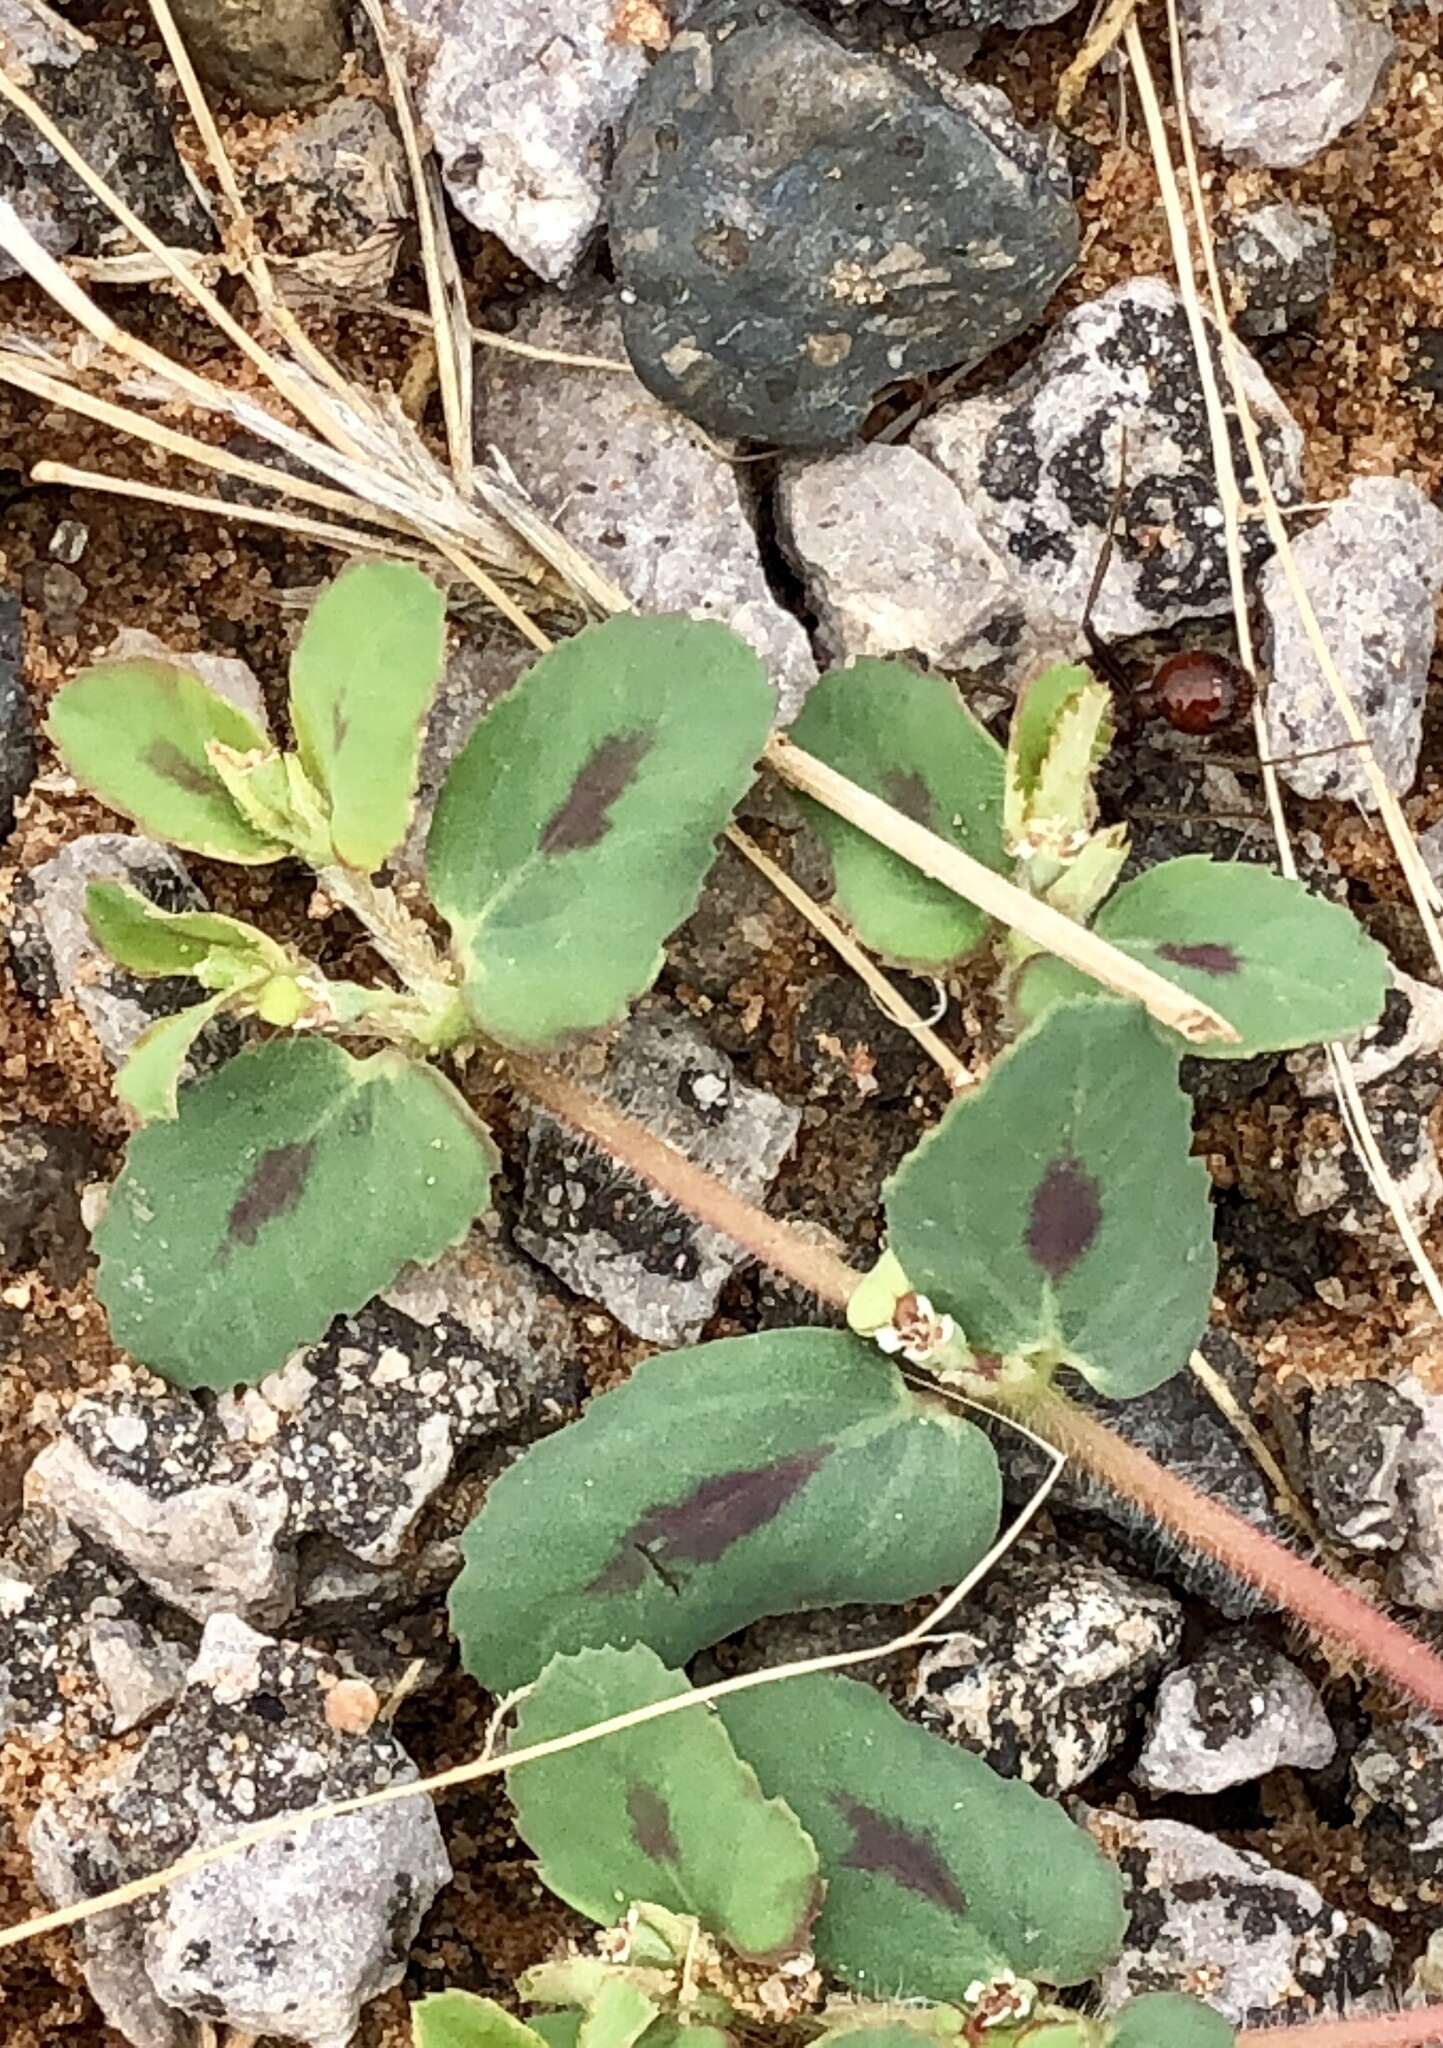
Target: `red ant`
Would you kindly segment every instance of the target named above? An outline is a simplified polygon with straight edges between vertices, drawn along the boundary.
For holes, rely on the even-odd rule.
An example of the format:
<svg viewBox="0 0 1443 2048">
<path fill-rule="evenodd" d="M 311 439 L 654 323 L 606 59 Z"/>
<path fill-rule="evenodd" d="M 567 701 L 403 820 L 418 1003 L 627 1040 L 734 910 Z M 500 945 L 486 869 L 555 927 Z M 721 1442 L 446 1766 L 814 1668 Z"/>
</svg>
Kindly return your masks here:
<svg viewBox="0 0 1443 2048">
<path fill-rule="evenodd" d="M 1118 483 L 1084 609 L 1082 629 L 1096 666 L 1121 694 L 1121 702 L 1145 717 L 1160 716 L 1181 732 L 1202 736 L 1222 730 L 1250 706 L 1252 690 L 1250 679 L 1238 664 L 1219 654 L 1203 650 L 1184 650 L 1163 661 L 1148 682 L 1139 688 L 1092 624 L 1092 613 L 1110 560 L 1126 482 L 1126 442 L 1124 434 Z"/>
</svg>

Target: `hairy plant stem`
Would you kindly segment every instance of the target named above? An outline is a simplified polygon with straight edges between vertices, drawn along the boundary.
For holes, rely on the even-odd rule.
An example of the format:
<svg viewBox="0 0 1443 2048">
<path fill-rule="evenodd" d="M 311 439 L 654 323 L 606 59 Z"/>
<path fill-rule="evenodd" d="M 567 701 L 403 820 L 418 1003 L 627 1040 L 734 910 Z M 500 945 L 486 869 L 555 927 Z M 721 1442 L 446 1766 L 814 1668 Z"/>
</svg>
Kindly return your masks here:
<svg viewBox="0 0 1443 2048">
<path fill-rule="evenodd" d="M 1363 2014 L 1285 2029 L 1293 2035 L 1294 2048 L 1438 2048 L 1443 2042 L 1443 2005 L 1436 2004 L 1405 2011 L 1370 2015 Z M 1282 2048 L 1280 2028 L 1246 2029 L 1235 2036 L 1234 2048 Z"/>
<path fill-rule="evenodd" d="M 1013 1410 L 1085 1471 L 1177 1537 L 1350 1653 L 1408 1697 L 1443 1715 L 1443 1660 L 1377 1607 L 1166 1468 L 1051 1388 L 1041 1395 L 993 1397 L 1000 1415 Z M 827 1244 L 811 1241 L 794 1225 L 773 1218 L 641 1125 L 536 1057 L 493 1048 L 501 1069 L 521 1092 L 699 1222 L 726 1236 L 763 1264 L 829 1305 L 843 1311 L 861 1277 Z M 388 892 L 346 871 L 328 868 L 319 877 L 328 893 L 355 913 L 395 972 L 415 994 L 440 991 L 454 1003 L 455 985 L 427 930 Z"/>
<path fill-rule="evenodd" d="M 1434 1652 L 1355 1590 L 1339 1583 L 1137 1449 L 1055 1389 L 1036 1402 L 1016 1404 L 1029 1423 L 1081 1468 L 1114 1492 L 1143 1506 L 1149 1515 L 1192 1548 L 1201 1550 L 1301 1620 L 1320 1637 L 1338 1644 L 1434 1712 L 1443 1715 L 1443 1664 Z"/>
<path fill-rule="evenodd" d="M 453 968 L 434 944 L 428 931 L 399 901 L 393 891 L 380 887 L 370 878 L 333 864 L 316 869 L 318 881 L 325 894 L 352 914 L 365 929 L 376 951 L 419 1004 L 426 1023 L 413 1034 L 416 1040 L 434 1050 L 448 1050 L 467 1035 L 468 1029 Z"/>
<path fill-rule="evenodd" d="M 1371 1671 L 1435 1713 L 1443 1714 L 1443 1660 L 1355 1590 L 1345 1587 L 1225 1506 L 1193 1487 L 1053 1389 L 1041 1394 L 993 1401 L 1003 1416 L 1012 1410 L 1095 1479 L 1231 1574 L 1296 1616 L 1325 1639 L 1338 1641 Z M 506 1054 L 505 1067 L 523 1092 L 700 1222 L 725 1234 L 762 1262 L 835 1308 L 843 1309 L 861 1277 L 825 1245 L 807 1241 L 795 1227 L 766 1215 L 660 1139 L 538 1060 Z"/>
</svg>

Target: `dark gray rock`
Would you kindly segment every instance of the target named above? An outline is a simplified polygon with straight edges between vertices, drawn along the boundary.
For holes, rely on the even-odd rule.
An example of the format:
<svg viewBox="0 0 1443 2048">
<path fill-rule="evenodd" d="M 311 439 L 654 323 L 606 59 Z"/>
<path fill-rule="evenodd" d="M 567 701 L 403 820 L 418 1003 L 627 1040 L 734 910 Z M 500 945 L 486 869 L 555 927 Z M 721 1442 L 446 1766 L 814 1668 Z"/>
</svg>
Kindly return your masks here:
<svg viewBox="0 0 1443 2048">
<path fill-rule="evenodd" d="M 87 1184 L 103 1175 L 103 1154 L 89 1132 L 32 1118 L 23 1118 L 0 1128 L 0 1272 L 40 1266 L 57 1285 L 75 1286 L 85 1270 L 89 1238 L 82 1215 L 82 1197 Z"/>
<path fill-rule="evenodd" d="M 491 351 L 478 369 L 479 439 L 502 446 L 519 480 L 540 510 L 645 612 L 680 612 L 729 625 L 755 648 L 777 690 L 783 723 L 794 717 L 818 670 L 802 625 L 773 595 L 764 572 L 745 470 L 702 441 L 689 424 L 657 401 L 638 379 L 616 371 L 578 368 Z M 531 301 L 517 327 L 517 339 L 560 352 L 625 359 L 616 297 L 601 287 Z"/>
<path fill-rule="evenodd" d="M 910 442 L 952 478 L 1008 575 L 1008 605 L 1025 620 L 1026 639 L 1017 656 L 1033 663 L 1085 650 L 1081 621 L 1122 480 L 1112 554 L 1092 614 L 1104 639 L 1125 639 L 1231 609 L 1223 525 L 1204 396 L 1185 311 L 1171 284 L 1155 276 L 1122 283 L 1063 317 L 1019 375 L 998 389 L 942 406 L 916 429 Z M 1256 418 L 1270 480 L 1282 503 L 1295 501 L 1300 489 L 1302 434 L 1255 362 L 1240 349 L 1240 369 Z M 1242 530 L 1246 566 L 1255 569 L 1270 549 L 1261 521 L 1247 520 Z M 1241 437 L 1234 433 L 1238 475 L 1249 475 Z"/>
<path fill-rule="evenodd" d="M 178 1692 L 192 1653 L 174 1633 L 162 1634 L 155 1626 L 137 1579 L 87 1548 L 50 1510 L 36 1507 L 22 1513 L 0 1542 L 0 1735 L 18 1732 L 40 1739 L 62 1733 L 71 1749 L 94 1751 L 107 1736 L 132 1728 Z"/>
<path fill-rule="evenodd" d="M 15 807 L 28 791 L 38 768 L 32 708 L 22 678 L 21 610 L 17 596 L 0 590 L 0 845 L 8 838 L 15 822 Z"/>
<path fill-rule="evenodd" d="M 1396 969 L 1379 1022 L 1346 1044 L 1349 1061 L 1389 1166 L 1416 1221 L 1426 1221 L 1443 1195 L 1443 1167 L 1437 1151 L 1437 1104 L 1443 1089 L 1443 992 Z M 1298 1182 L 1294 1197 L 1301 1213 L 1330 1228 L 1378 1238 L 1386 1247 L 1393 1239 L 1393 1226 L 1339 1120 L 1329 1066 L 1320 1049 L 1289 1054 L 1286 1064 L 1303 1099 L 1320 1104 L 1305 1122 L 1298 1145 Z"/>
<path fill-rule="evenodd" d="M 197 68 L 208 81 L 258 113 L 277 113 L 307 105 L 330 92 L 337 82 L 346 47 L 346 7 L 341 0 L 245 0 L 172 0 L 173 9 Z"/>
<path fill-rule="evenodd" d="M 89 598 L 89 588 L 70 566 L 52 559 L 32 561 L 22 573 L 21 586 L 26 603 L 41 612 L 48 634 L 55 639 L 73 639 L 78 635 L 82 611 Z"/>
<path fill-rule="evenodd" d="M 1307 1443 L 1313 1503 L 1324 1532 L 1336 1546 L 1364 1555 L 1398 1551 L 1407 1539 L 1409 1520 L 1404 1493 L 1404 1462 L 1408 1441 L 1420 1429 L 1420 1415 L 1404 1394 L 1385 1381 L 1363 1380 L 1320 1390 L 1311 1399 L 1307 1421 Z"/>
<path fill-rule="evenodd" d="M 1132 1774 L 1138 1783 L 1157 1793 L 1211 1794 L 1261 1777 L 1282 1766 L 1313 1770 L 1324 1768 L 1336 1753 L 1337 1741 L 1317 1690 L 1302 1672 L 1268 1644 L 1241 1632 L 1209 1641 L 1193 1662 L 1164 1678 L 1153 1705 L 1143 1748 Z"/>
<path fill-rule="evenodd" d="M 673 1345 L 693 1341 L 713 1311 L 724 1283 L 747 1259 L 729 1240 L 703 1228 L 556 1122 L 539 1112 L 531 1121 L 525 1186 L 516 1242 L 579 1294 L 604 1305 L 625 1327 L 654 1344 Z M 603 1073 L 588 1078 L 593 1091 L 753 1201 L 762 1200 L 798 1130 L 799 1112 L 738 1078 L 731 1064 L 690 1021 L 643 1011 L 632 1014 L 612 1043 Z"/>
<path fill-rule="evenodd" d="M 1121 1868 L 1130 1920 L 1122 1955 L 1101 1974 L 1103 2009 L 1114 2012 L 1127 1998 L 1155 1990 L 1200 1992 L 1236 2028 L 1257 2027 L 1352 2011 L 1387 2010 L 1392 1942 L 1379 1927 L 1332 1907 L 1311 1884 L 1185 1824 L 1166 1820 L 1140 1821 L 1119 1813 L 1094 1811 L 1087 1817 L 1090 1830 Z"/>
<path fill-rule="evenodd" d="M 110 1064 L 120 1066 L 142 1033 L 159 1018 L 195 1004 L 202 992 L 190 977 L 137 978 L 112 962 L 93 939 L 85 915 L 86 890 L 94 880 L 126 881 L 163 910 L 204 909 L 207 903 L 182 860 L 164 843 L 128 834 L 88 834 L 68 843 L 51 859 L 22 874 L 16 884 L 8 936 L 19 986 L 41 1009 L 62 996 L 77 1003 Z M 240 1048 L 244 1033 L 238 1022 L 222 1017 L 206 1028 L 189 1055 L 184 1072 L 191 1075 L 211 1070 Z"/>
<path fill-rule="evenodd" d="M 1408 1069 L 1412 1063 L 1443 1053 L 1443 992 L 1393 967 L 1382 1011 L 1375 1025 L 1342 1043 L 1356 1080 L 1363 1089 L 1386 1077 Z M 1320 1047 L 1288 1054 L 1286 1065 L 1300 1094 L 1307 1100 L 1334 1100 L 1335 1088 L 1328 1059 Z"/>
<path fill-rule="evenodd" d="M 1306 164 L 1366 110 L 1394 48 L 1389 28 L 1345 0 L 1186 0 L 1181 10 L 1191 109 L 1201 138 L 1240 163 L 1283 168 Z"/>
<path fill-rule="evenodd" d="M 1412 787 L 1417 767 L 1428 673 L 1436 636 L 1434 606 L 1443 581 L 1443 514 L 1411 481 L 1377 476 L 1357 479 L 1314 527 L 1294 537 L 1293 553 L 1326 643 L 1368 732 L 1379 769 L 1391 789 L 1403 795 Z M 1375 808 L 1375 798 L 1338 706 L 1306 634 L 1281 564 L 1273 561 L 1263 573 L 1259 591 L 1266 616 L 1265 649 L 1272 676 L 1265 703 L 1269 747 L 1284 782 L 1304 797 L 1330 796 Z"/>
<path fill-rule="evenodd" d="M 35 68 L 30 90 L 42 107 L 151 229 L 170 245 L 190 249 L 210 249 L 216 241 L 213 225 L 185 172 L 175 146 L 169 112 L 159 92 L 153 66 L 123 49 L 107 46 L 68 52 L 69 61 L 43 63 Z M 124 230 L 19 112 L 8 108 L 0 117 L 0 196 L 15 206 L 22 221 L 51 255 L 99 255 L 129 244 Z M 19 275 L 18 265 L 0 253 L 0 279 Z"/>
<path fill-rule="evenodd" d="M 1190 1372 L 1185 1370 L 1150 1393 L 1122 1403 L 1108 1403 L 1082 1383 L 1068 1385 L 1070 1396 L 1171 1472 L 1284 1543 L 1292 1542 L 1292 1530 L 1274 1512 L 1270 1487 L 1243 1442 Z M 1223 1568 L 1141 1514 L 1135 1506 L 1070 1468 L 1064 1472 L 1052 1496 L 1053 1502 L 1105 1520 L 1122 1533 L 1130 1551 L 1158 1575 L 1209 1601 L 1228 1620 L 1244 1620 L 1265 1604 L 1257 1590 L 1231 1577 Z M 1259 1369 L 1240 1343 L 1226 1332 L 1212 1328 L 1199 1347 L 1247 1411 Z M 1008 1431 L 995 1437 L 1012 1494 L 1035 1485 L 1044 1468 L 1038 1453 Z"/>
<path fill-rule="evenodd" d="M 1409 388 L 1424 395 L 1436 397 L 1443 393 L 1443 328 L 1430 327 L 1414 330 L 1409 339 L 1409 365 L 1406 381 Z"/>
<path fill-rule="evenodd" d="M 1336 1246 L 1329 1232 L 1280 1208 L 1268 1207 L 1235 1189 L 1225 1192 L 1215 1203 L 1215 1238 L 1229 1282 L 1243 1285 L 1239 1307 L 1249 1331 L 1266 1332 L 1316 1295 L 1319 1284 L 1336 1276 Z M 1209 1067 L 1220 1067 L 1230 1063 L 1206 1062 Z"/>
<path fill-rule="evenodd" d="M 1443 992 L 1396 969 L 1378 1023 L 1347 1043 L 1347 1053 L 1374 1130 L 1412 1216 L 1425 1222 L 1443 1197 L 1443 1167 L 1436 1152 L 1435 1107 L 1443 1090 Z M 1289 1054 L 1286 1064 L 1303 1099 L 1320 1104 L 1306 1119 L 1297 1145 L 1298 1173 L 1295 1200 L 1300 1214 L 1330 1229 L 1391 1240 L 1394 1228 L 1339 1120 L 1329 1065 L 1320 1049 Z"/>
<path fill-rule="evenodd" d="M 273 1460 L 294 1501 L 289 1527 L 292 1538 L 323 1535 L 367 1565 L 395 1563 L 421 1510 L 445 1480 L 461 1447 L 486 1442 L 523 1443 L 576 1415 L 582 1391 L 574 1323 L 525 1260 L 478 1235 L 430 1268 L 410 1269 L 383 1296 L 354 1318 L 339 1318 L 321 1344 L 287 1367 L 283 1412 L 293 1415 L 273 1439 Z"/>
<path fill-rule="evenodd" d="M 193 2039 L 192 2020 L 319 2048 L 347 2048 L 366 2002 L 399 1980 L 421 1918 L 451 1873 L 431 1801 L 421 1796 L 315 1824 L 206 1867 L 137 1906 L 89 1921 L 78 1938 L 87 1981 L 107 2020 L 139 2048 L 181 2048 Z M 28 1837 L 37 1880 L 51 1901 L 64 1905 L 161 1867 L 189 1851 L 224 1841 L 247 1824 L 411 1781 L 416 1768 L 387 1727 L 360 1726 L 327 1708 L 343 1674 L 329 1658 L 258 1635 L 232 1616 L 210 1622 L 181 1698 L 136 1751 L 111 1772 L 41 1806 Z"/>
<path fill-rule="evenodd" d="M 797 1061 L 808 1072 L 812 1095 L 850 1106 L 867 1099 L 879 1105 L 900 1102 L 914 1091 L 928 1072 L 928 1060 L 910 1036 L 885 1016 L 869 991 L 854 974 L 823 975 L 812 983 L 796 1017 L 794 1032 Z M 927 1004 L 931 992 L 924 983 L 903 992 Z"/>
<path fill-rule="evenodd" d="M 1370 1896 L 1380 1904 L 1407 1910 L 1443 1902 L 1443 1726 L 1430 1719 L 1419 1717 L 1377 1728 L 1353 1755 L 1354 1807 L 1363 1829 Z"/>
<path fill-rule="evenodd" d="M 975 362 L 1033 322 L 1077 258 L 1078 220 L 1063 177 L 994 95 L 955 107 L 926 81 L 883 58 L 848 51 L 784 0 L 705 0 L 644 79 L 625 126 L 610 193 L 611 250 L 626 301 L 626 347 L 647 387 L 712 431 L 800 447 L 837 445 L 855 437 L 882 387 L 952 365 Z"/>
<path fill-rule="evenodd" d="M 1278 202 L 1253 209 L 1218 246 L 1217 257 L 1230 298 L 1233 321 L 1237 331 L 1252 338 L 1279 335 L 1311 318 L 1322 307 L 1331 287 L 1336 247 L 1331 223 L 1323 209 Z"/>
<path fill-rule="evenodd" d="M 984 1582 L 979 1611 L 968 1608 L 969 1627 L 945 1635 L 919 1659 L 913 1699 L 923 1721 L 984 1757 L 996 1771 L 1037 1784 L 1046 1793 L 1065 1792 L 1084 1782 L 1125 1742 L 1138 1696 L 1177 1658 L 1182 1638 L 1183 1610 L 1171 1596 L 1082 1555 L 1045 1557 L 1026 1549 L 1012 1554 Z"/>
</svg>

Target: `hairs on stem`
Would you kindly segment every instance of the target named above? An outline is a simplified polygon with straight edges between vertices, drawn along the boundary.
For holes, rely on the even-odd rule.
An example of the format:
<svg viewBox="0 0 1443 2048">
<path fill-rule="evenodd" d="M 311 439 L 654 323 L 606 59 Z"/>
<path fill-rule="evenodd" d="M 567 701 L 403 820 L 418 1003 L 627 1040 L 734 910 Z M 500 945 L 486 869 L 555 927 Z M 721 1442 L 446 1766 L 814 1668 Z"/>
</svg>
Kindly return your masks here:
<svg viewBox="0 0 1443 2048">
<path fill-rule="evenodd" d="M 1394 2013 L 1354 2016 L 1282 2029 L 1275 2027 L 1245 2030 L 1236 2035 L 1235 2048 L 1280 2048 L 1283 2032 L 1288 2032 L 1294 2048 L 1436 2048 L 1443 2043 L 1443 2005 L 1431 2005 Z"/>
</svg>

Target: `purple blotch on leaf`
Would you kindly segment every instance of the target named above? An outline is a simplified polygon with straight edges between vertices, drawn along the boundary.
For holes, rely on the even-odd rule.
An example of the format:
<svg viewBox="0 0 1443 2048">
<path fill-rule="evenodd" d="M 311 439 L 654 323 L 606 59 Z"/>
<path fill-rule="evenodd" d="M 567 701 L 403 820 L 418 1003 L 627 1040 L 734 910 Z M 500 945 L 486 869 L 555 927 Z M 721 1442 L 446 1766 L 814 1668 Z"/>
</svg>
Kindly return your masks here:
<svg viewBox="0 0 1443 2048">
<path fill-rule="evenodd" d="M 1204 973 L 1222 976 L 1238 973 L 1241 965 L 1239 957 L 1232 947 L 1220 943 L 1200 942 L 1192 944 L 1163 944 L 1158 949 L 1159 957 L 1180 966 L 1192 968 Z"/>
<path fill-rule="evenodd" d="M 1095 1242 L 1103 1219 L 1099 1184 L 1076 1157 L 1063 1155 L 1050 1162 L 1036 1188 L 1031 1204 L 1026 1241 L 1029 1254 L 1055 1284 L 1062 1280 Z"/>
<path fill-rule="evenodd" d="M 642 1853 L 652 1860 L 675 1863 L 679 1857 L 678 1846 L 672 1829 L 670 1813 L 665 1799 L 646 1784 L 632 1783 L 627 1786 L 626 1801 L 628 1816 L 635 1840 Z"/>
<path fill-rule="evenodd" d="M 862 1802 L 840 1794 L 832 1794 L 833 1802 L 852 1830 L 854 1841 L 841 1860 L 841 1867 L 890 1877 L 900 1888 L 914 1893 L 949 1912 L 963 1915 L 969 1907 L 966 1896 L 929 1836 L 901 1823 Z"/>
<path fill-rule="evenodd" d="M 591 848 L 602 840 L 609 828 L 610 811 L 629 786 L 650 745 L 650 735 L 644 732 L 610 735 L 599 743 L 574 777 L 570 791 L 542 829 L 538 845 L 544 854 L 559 855 Z"/>
<path fill-rule="evenodd" d="M 633 1590 L 645 1575 L 644 1557 L 663 1576 L 675 1564 L 714 1564 L 736 1543 L 774 1520 L 822 1465 L 829 1452 L 822 1447 L 793 1454 L 766 1465 L 723 1472 L 700 1482 L 681 1501 L 648 1510 L 625 1535 L 612 1561 L 597 1576 L 586 1590 L 602 1594 Z"/>
<path fill-rule="evenodd" d="M 925 779 L 918 773 L 910 771 L 897 771 L 885 778 L 883 793 L 893 808 L 909 819 L 929 829 L 933 827 L 933 799 Z"/>
<path fill-rule="evenodd" d="M 147 748 L 143 757 L 145 764 L 159 776 L 194 795 L 210 797 L 218 793 L 217 779 L 189 759 L 174 743 L 168 740 L 157 740 Z"/>
<path fill-rule="evenodd" d="M 316 1149 L 315 1139 L 271 1148 L 261 1155 L 229 1213 L 221 1256 L 226 1259 L 237 1244 L 253 1248 L 263 1227 L 290 1213 L 302 1199 L 308 1181 Z"/>
</svg>

